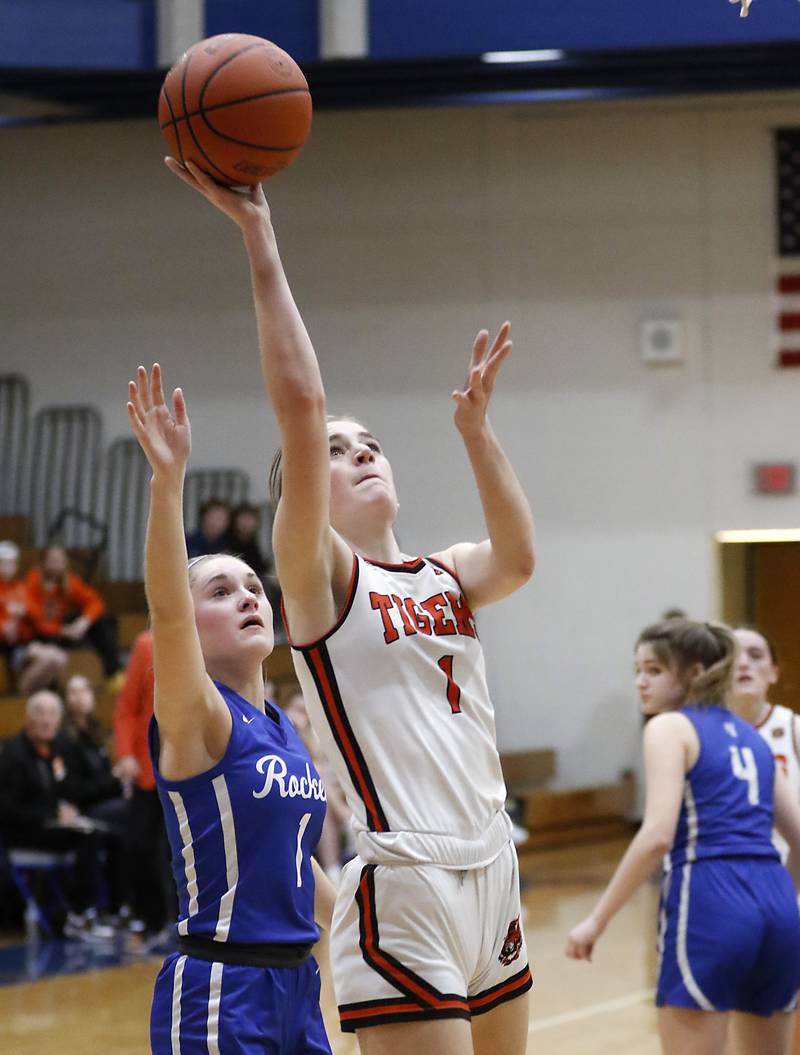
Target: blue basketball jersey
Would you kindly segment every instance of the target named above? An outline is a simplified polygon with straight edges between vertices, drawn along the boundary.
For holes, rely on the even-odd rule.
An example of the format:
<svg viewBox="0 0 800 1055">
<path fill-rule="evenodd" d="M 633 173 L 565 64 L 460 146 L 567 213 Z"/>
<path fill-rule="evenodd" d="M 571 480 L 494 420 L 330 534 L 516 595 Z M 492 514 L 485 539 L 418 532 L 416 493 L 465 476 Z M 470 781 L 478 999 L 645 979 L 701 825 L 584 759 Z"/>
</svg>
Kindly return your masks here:
<svg viewBox="0 0 800 1055">
<path fill-rule="evenodd" d="M 232 715 L 231 739 L 223 758 L 210 770 L 185 780 L 169 781 L 158 770 L 158 725 L 151 719 L 149 746 L 172 853 L 172 868 L 179 896 L 178 933 L 238 943 L 313 943 L 320 937 L 314 918 L 314 882 L 310 859 L 320 837 L 326 806 L 325 789 L 307 751 L 287 716 L 267 702 L 264 714 L 226 686 L 215 682 Z"/>
<path fill-rule="evenodd" d="M 693 724 L 700 742 L 700 751 L 696 762 L 685 777 L 682 807 L 668 863 L 673 868 L 698 859 L 736 856 L 778 857 L 771 840 L 773 813 L 774 777 L 774 760 L 769 747 L 757 731 L 745 721 L 720 706 L 688 706 L 680 710 Z"/>
</svg>

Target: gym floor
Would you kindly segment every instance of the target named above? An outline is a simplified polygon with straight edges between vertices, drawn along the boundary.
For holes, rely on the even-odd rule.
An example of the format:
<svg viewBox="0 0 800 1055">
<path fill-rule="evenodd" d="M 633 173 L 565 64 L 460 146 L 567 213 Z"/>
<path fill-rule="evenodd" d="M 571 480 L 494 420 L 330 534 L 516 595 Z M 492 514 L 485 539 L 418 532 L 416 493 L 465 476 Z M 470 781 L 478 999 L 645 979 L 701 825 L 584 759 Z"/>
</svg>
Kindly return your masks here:
<svg viewBox="0 0 800 1055">
<path fill-rule="evenodd" d="M 588 912 L 624 850 L 624 841 L 525 854 L 521 860 L 527 937 L 534 978 L 528 1051 L 553 1055 L 659 1055 L 652 994 L 655 978 L 655 923 L 658 895 L 656 884 L 646 884 L 610 926 L 590 964 L 568 961 L 563 954 L 565 936 L 570 927 Z M 73 943 L 42 943 L 36 949 L 12 944 L 0 950 L 0 1048 L 11 1055 L 84 1055 L 88 1051 L 118 1055 L 144 1055 L 148 1050 L 149 1002 L 161 957 L 120 958 Z M 332 994 L 326 991 L 324 1001 L 334 1055 L 357 1055 L 356 1039 L 337 1031 Z"/>
</svg>

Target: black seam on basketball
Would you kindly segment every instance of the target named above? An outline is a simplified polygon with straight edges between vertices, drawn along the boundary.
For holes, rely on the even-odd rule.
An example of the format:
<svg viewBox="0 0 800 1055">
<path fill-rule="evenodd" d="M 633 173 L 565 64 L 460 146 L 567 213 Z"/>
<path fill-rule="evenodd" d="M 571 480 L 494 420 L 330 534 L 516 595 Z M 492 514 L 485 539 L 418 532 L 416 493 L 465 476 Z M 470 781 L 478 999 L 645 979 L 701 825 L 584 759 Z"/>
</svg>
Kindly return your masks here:
<svg viewBox="0 0 800 1055">
<path fill-rule="evenodd" d="M 300 93 L 310 94 L 308 88 L 290 88 L 260 93 L 235 99 L 205 107 L 202 107 L 188 114 L 184 104 L 184 113 L 161 126 L 163 128 L 170 124 L 206 113 L 212 112 L 242 103 L 279 95 L 295 94 Z"/>
<path fill-rule="evenodd" d="M 187 129 L 197 149 L 211 168 L 221 175 L 226 183 L 231 182 L 233 178 L 216 164 L 207 154 L 201 145 L 191 125 L 191 121 L 187 121 Z M 182 100 L 184 112 L 187 110 L 186 99 L 186 76 L 191 60 L 190 54 L 184 67 L 181 84 L 182 94 Z"/>
<path fill-rule="evenodd" d="M 214 77 L 230 63 L 240 56 L 258 47 L 263 47 L 261 40 L 244 46 L 241 50 L 236 52 L 221 62 L 209 73 L 200 90 L 198 98 L 200 108 L 203 109 L 203 101 L 206 90 Z M 304 90 L 302 89 L 292 89 L 295 90 Z"/>
<path fill-rule="evenodd" d="M 168 93 L 166 89 L 166 83 L 162 86 L 162 90 L 166 104 L 174 119 L 162 127 L 162 129 L 168 127 L 169 123 L 175 125 L 175 135 L 178 151 L 180 164 L 185 165 L 180 134 L 174 114 L 174 110 Z"/>
<path fill-rule="evenodd" d="M 299 150 L 303 144 L 301 143 L 289 146 L 274 146 L 257 144 L 235 138 L 220 131 L 208 120 L 204 112 L 199 115 L 203 120 L 206 126 L 215 136 L 225 141 L 245 147 L 252 150 L 256 150 L 272 152 L 289 152 Z"/>
<path fill-rule="evenodd" d="M 213 161 L 201 145 L 189 121 L 187 128 L 197 149 L 208 164 L 212 168 L 221 175 L 226 183 L 232 183 L 236 178 L 232 176 Z"/>
</svg>

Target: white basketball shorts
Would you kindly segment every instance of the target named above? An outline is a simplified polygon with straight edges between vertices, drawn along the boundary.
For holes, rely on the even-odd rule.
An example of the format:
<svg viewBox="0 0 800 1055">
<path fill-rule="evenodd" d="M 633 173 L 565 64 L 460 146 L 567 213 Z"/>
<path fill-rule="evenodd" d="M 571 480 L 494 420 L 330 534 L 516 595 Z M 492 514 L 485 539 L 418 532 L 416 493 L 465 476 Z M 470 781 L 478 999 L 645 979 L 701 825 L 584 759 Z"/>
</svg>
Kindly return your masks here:
<svg viewBox="0 0 800 1055">
<path fill-rule="evenodd" d="M 430 865 L 372 865 L 357 857 L 348 863 L 341 877 L 331 932 L 331 961 L 342 1030 L 350 1032 L 378 1024 L 454 1017 L 470 1019 L 526 992 L 533 985 L 520 918 L 518 862 L 514 846 L 509 842 L 497 858 L 484 868 L 457 870 Z"/>
</svg>

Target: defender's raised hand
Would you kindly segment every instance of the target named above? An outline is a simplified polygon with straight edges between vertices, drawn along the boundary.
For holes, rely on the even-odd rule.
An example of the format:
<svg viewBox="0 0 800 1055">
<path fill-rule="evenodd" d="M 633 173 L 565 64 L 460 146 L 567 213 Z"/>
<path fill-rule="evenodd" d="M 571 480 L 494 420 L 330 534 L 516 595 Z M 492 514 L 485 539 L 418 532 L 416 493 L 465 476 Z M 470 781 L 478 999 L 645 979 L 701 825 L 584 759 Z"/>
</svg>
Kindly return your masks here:
<svg viewBox="0 0 800 1055">
<path fill-rule="evenodd" d="M 145 367 L 140 366 L 137 371 L 137 381 L 129 381 L 127 410 L 131 427 L 154 473 L 169 474 L 183 474 L 191 451 L 191 431 L 184 397 L 180 388 L 175 389 L 172 398 L 173 408 L 172 412 L 165 402 L 160 365 L 155 363 L 149 378 Z"/>
<path fill-rule="evenodd" d="M 454 419 L 456 426 L 463 435 L 478 431 L 484 426 L 489 402 L 500 366 L 512 350 L 512 342 L 509 338 L 510 324 L 507 320 L 501 327 L 490 346 L 488 332 L 482 329 L 475 338 L 467 380 L 463 390 L 456 389 L 452 394 L 456 407 Z"/>
</svg>

